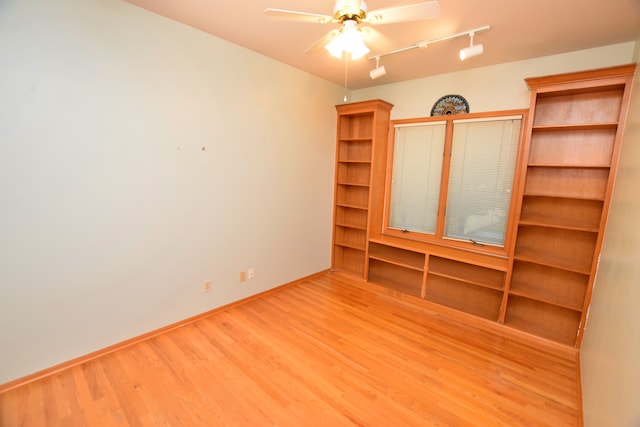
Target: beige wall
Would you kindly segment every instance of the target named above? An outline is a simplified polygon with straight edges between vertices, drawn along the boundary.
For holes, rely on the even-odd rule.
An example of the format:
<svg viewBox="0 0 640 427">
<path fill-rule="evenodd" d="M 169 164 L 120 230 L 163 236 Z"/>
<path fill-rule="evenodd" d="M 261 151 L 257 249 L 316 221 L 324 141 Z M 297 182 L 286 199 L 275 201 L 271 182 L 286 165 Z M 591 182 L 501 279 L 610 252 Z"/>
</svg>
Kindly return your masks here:
<svg viewBox="0 0 640 427">
<path fill-rule="evenodd" d="M 342 102 L 343 88 L 192 29 L 117 0 L 0 0 L 0 384 L 330 267 L 330 254 L 336 104 Z M 255 267 L 255 279 L 240 284 L 239 271 Z M 213 280 L 213 291 L 205 294 L 202 290 L 204 280 Z"/>
<path fill-rule="evenodd" d="M 640 216 L 640 199 L 638 191 L 640 184 L 640 77 L 637 69 L 623 142 L 620 163 L 598 272 L 581 352 L 581 362 L 585 427 L 615 426 L 624 427 L 640 427 L 640 227 L 637 223 Z M 635 63 L 640 59 L 640 38 L 635 53 Z"/>
</svg>

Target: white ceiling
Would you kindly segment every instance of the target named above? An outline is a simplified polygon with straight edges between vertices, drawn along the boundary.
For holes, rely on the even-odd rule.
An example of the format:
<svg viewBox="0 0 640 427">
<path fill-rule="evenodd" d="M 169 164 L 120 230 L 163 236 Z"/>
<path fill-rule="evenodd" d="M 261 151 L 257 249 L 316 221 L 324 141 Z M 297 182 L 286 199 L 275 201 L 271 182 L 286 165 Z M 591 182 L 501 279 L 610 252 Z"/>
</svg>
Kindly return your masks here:
<svg viewBox="0 0 640 427">
<path fill-rule="evenodd" d="M 636 40 L 640 33 L 640 0 L 440 0 L 440 15 L 434 20 L 374 26 L 377 34 L 365 41 L 372 51 L 363 58 L 349 62 L 347 77 L 348 89 L 356 89 L 501 63 L 510 62 Z M 339 24 L 300 23 L 265 16 L 263 12 L 266 8 L 288 9 L 332 16 L 335 0 L 124 0 L 153 12 L 183 23 L 320 77 L 344 86 L 346 62 L 330 56 L 323 48 L 316 53 L 304 53 L 308 48 Z M 425 49 L 415 49 L 382 58 L 381 65 L 385 65 L 388 74 L 375 80 L 370 80 L 369 71 L 375 67 L 375 61 L 367 58 L 426 40 L 432 40 L 487 25 L 491 26 L 489 30 L 475 34 L 475 44 L 484 44 L 484 54 L 462 62 L 458 58 L 458 50 L 469 45 L 469 37 L 464 37 L 431 45 Z M 368 10 L 419 2 L 421 0 L 367 0 Z"/>
</svg>

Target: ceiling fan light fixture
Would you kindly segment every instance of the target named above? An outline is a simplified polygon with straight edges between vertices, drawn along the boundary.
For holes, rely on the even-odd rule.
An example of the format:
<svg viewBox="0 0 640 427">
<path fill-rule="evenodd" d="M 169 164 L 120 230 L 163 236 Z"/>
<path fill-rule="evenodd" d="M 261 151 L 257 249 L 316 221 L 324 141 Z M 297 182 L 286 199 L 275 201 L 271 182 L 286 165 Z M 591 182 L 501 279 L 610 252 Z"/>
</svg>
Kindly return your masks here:
<svg viewBox="0 0 640 427">
<path fill-rule="evenodd" d="M 339 59 L 341 59 L 343 50 L 341 39 L 341 34 L 339 34 L 330 41 L 325 47 L 326 50 L 333 56 Z"/>
<path fill-rule="evenodd" d="M 346 20 L 339 34 L 330 41 L 325 47 L 331 55 L 337 58 L 342 58 L 342 52 L 345 51 L 351 54 L 352 61 L 365 55 L 370 51 L 364 42 L 360 33 L 357 28 L 357 22 L 354 20 Z"/>
</svg>

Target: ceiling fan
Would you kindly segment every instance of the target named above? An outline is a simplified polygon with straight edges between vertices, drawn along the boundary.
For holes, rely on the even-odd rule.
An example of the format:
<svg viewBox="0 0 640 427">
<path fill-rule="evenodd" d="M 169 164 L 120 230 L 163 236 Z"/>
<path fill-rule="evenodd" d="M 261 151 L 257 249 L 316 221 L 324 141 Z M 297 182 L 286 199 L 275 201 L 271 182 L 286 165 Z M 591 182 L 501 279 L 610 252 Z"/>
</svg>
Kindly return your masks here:
<svg viewBox="0 0 640 427">
<path fill-rule="evenodd" d="M 325 24 L 330 23 L 336 23 L 340 25 L 339 29 L 332 30 L 310 47 L 307 52 L 313 50 L 315 46 L 324 45 L 330 54 L 338 58 L 342 58 L 343 51 L 350 53 L 353 60 L 360 58 L 370 51 L 362 39 L 362 33 L 368 31 L 369 27 L 360 28 L 360 24 L 372 24 L 376 25 L 423 20 L 431 19 L 437 17 L 440 9 L 439 2 L 436 0 L 390 7 L 369 11 L 364 0 L 337 0 L 334 9 L 332 16 L 313 13 L 269 8 L 265 9 L 264 13 L 269 16 L 304 22 Z"/>
</svg>

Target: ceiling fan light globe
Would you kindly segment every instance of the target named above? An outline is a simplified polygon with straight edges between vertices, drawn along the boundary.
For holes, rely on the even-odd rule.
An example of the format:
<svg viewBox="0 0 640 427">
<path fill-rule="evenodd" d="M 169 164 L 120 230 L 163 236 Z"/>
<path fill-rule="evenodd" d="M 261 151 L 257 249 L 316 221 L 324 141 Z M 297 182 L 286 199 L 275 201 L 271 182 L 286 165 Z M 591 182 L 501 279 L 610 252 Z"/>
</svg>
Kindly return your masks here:
<svg viewBox="0 0 640 427">
<path fill-rule="evenodd" d="M 341 35 L 338 35 L 329 42 L 325 47 L 326 50 L 333 56 L 339 59 L 343 58 L 342 57 L 343 48 L 341 40 Z"/>
<path fill-rule="evenodd" d="M 348 50 L 351 54 L 352 60 L 355 60 L 360 58 L 367 54 L 370 50 L 364 43 L 360 38 L 359 42 L 351 46 L 350 50 Z"/>
</svg>

